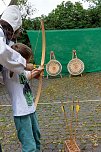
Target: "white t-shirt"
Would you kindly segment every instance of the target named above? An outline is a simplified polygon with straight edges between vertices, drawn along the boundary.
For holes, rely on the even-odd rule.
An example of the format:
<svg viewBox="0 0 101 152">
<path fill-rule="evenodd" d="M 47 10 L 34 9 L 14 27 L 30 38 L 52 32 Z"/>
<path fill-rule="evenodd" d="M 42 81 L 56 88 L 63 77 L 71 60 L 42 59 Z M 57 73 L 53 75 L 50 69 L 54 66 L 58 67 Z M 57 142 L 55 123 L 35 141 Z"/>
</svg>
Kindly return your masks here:
<svg viewBox="0 0 101 152">
<path fill-rule="evenodd" d="M 20 116 L 27 115 L 31 113 L 35 112 L 34 99 L 34 98 L 31 91 L 27 77 L 27 76 L 30 71 L 23 71 L 25 72 L 19 75 L 15 73 L 11 74 L 13 75 L 11 78 L 10 73 L 10 71 L 5 68 L 3 68 L 3 77 L 5 85 L 6 86 L 10 97 L 12 102 L 13 112 L 14 116 Z"/>
</svg>

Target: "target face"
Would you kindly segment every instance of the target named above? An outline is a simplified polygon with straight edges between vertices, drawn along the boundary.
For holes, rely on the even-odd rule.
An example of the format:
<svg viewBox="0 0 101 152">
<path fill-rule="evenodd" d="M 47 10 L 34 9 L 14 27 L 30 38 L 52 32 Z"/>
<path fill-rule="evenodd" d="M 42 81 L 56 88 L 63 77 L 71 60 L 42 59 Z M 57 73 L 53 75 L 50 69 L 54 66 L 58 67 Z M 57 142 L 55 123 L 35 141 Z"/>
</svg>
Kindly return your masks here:
<svg viewBox="0 0 101 152">
<path fill-rule="evenodd" d="M 56 60 L 51 60 L 47 63 L 46 68 L 46 70 L 48 74 L 48 75 L 53 76 L 57 76 L 59 73 L 60 75 L 60 73 L 62 70 L 62 66 L 60 62 Z"/>
<path fill-rule="evenodd" d="M 84 70 L 84 64 L 80 59 L 76 58 L 73 59 L 68 63 L 67 68 L 70 74 L 73 75 L 80 75 Z"/>
</svg>

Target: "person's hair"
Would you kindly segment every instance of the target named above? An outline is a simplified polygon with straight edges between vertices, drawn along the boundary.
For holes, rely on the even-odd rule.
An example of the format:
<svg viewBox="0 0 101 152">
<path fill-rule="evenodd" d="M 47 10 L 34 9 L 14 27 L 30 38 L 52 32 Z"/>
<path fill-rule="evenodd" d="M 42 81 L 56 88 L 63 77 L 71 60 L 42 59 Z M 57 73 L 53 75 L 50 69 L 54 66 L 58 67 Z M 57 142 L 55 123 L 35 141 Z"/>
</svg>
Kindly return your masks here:
<svg viewBox="0 0 101 152">
<path fill-rule="evenodd" d="M 15 44 L 11 46 L 11 48 L 20 53 L 22 57 L 23 57 L 27 60 L 31 57 L 33 56 L 31 48 L 30 49 L 27 45 L 20 43 L 15 43 Z"/>
<path fill-rule="evenodd" d="M 12 38 L 14 30 L 13 32 L 13 30 L 12 26 L 7 22 L 1 19 L 0 20 L 0 25 L 2 26 L 4 34 L 9 41 L 11 38 Z"/>
</svg>

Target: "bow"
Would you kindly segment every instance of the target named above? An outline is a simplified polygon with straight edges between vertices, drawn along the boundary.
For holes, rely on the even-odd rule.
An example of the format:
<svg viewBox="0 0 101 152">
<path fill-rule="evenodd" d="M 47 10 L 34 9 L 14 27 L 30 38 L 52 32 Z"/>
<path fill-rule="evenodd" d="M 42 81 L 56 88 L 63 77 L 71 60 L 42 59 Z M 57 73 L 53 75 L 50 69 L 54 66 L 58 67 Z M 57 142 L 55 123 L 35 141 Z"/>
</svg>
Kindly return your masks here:
<svg viewBox="0 0 101 152">
<path fill-rule="evenodd" d="M 41 67 L 44 67 L 45 56 L 46 48 L 46 44 L 45 35 L 44 22 L 41 20 L 42 36 L 42 52 L 41 63 Z M 40 74 L 39 80 L 38 89 L 35 101 L 35 106 L 36 108 L 41 94 L 42 84 L 43 71 L 44 72 L 43 70 Z"/>
</svg>

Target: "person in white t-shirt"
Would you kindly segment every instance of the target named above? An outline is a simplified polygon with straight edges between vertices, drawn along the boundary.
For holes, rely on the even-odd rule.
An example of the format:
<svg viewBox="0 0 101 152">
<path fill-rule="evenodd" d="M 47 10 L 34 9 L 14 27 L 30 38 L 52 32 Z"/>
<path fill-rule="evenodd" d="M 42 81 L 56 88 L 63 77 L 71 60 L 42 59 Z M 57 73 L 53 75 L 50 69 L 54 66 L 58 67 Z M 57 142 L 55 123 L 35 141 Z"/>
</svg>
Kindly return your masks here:
<svg viewBox="0 0 101 152">
<path fill-rule="evenodd" d="M 22 145 L 22 152 L 40 152 L 40 132 L 37 118 L 36 111 L 34 104 L 34 97 L 31 90 L 28 80 L 40 74 L 41 71 L 42 73 L 43 68 L 40 67 L 36 70 L 37 69 L 30 71 L 23 70 L 25 71 L 21 74 L 18 74 L 10 71 L 5 68 L 3 68 L 3 79 L 11 99 L 12 103 L 13 112 L 14 116 L 14 120 L 18 136 L 18 138 Z M 12 48 L 18 52 L 26 59 L 26 60 L 28 64 L 32 56 L 32 52 L 30 48 L 27 46 L 21 43 L 17 43 L 13 45 L 12 44 Z"/>
</svg>

